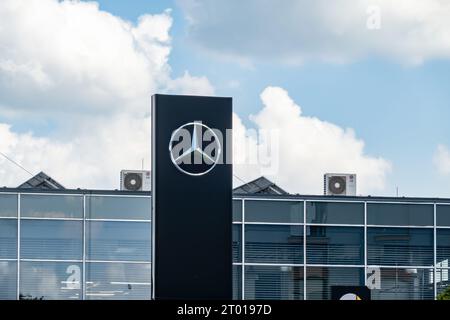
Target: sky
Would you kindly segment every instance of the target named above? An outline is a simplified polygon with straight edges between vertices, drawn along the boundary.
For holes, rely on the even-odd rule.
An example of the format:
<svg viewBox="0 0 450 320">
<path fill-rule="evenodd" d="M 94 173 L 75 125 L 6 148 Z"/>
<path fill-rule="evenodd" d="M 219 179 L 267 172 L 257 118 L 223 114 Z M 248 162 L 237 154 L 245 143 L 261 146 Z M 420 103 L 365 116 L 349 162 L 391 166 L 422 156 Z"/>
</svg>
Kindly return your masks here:
<svg viewBox="0 0 450 320">
<path fill-rule="evenodd" d="M 276 170 L 265 170 L 259 165 L 245 163 L 234 167 L 235 175 L 245 182 L 264 174 L 292 193 L 317 194 L 322 193 L 323 173 L 330 172 L 358 173 L 358 194 L 395 196 L 398 188 L 399 196 L 450 197 L 450 89 L 450 3 L 445 0 L 341 0 L 331 1 L 285 0 L 212 1 L 202 0 L 103 0 L 97 1 L 5 0 L 0 3 L 0 151 L 34 173 L 43 170 L 67 187 L 118 189 L 120 169 L 140 169 L 143 158 L 145 168 L 150 168 L 150 95 L 155 93 L 215 95 L 233 97 L 235 134 L 234 139 L 235 154 L 248 156 L 246 146 L 263 153 L 270 143 L 263 139 L 255 140 L 247 130 L 279 130 Z M 16 186 L 30 176 L 0 155 L 0 186 Z"/>
</svg>

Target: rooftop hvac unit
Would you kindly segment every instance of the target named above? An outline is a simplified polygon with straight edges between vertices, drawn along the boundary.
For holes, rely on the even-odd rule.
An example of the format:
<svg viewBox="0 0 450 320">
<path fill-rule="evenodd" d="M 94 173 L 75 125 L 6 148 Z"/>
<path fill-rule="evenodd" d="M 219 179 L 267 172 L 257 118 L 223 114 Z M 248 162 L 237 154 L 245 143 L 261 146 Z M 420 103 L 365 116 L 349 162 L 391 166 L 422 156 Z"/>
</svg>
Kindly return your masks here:
<svg viewBox="0 0 450 320">
<path fill-rule="evenodd" d="M 356 174 L 324 174 L 324 195 L 350 196 L 356 196 Z"/>
<path fill-rule="evenodd" d="M 123 191 L 151 191 L 151 171 L 135 170 L 121 170 L 121 188 L 119 188 Z"/>
</svg>

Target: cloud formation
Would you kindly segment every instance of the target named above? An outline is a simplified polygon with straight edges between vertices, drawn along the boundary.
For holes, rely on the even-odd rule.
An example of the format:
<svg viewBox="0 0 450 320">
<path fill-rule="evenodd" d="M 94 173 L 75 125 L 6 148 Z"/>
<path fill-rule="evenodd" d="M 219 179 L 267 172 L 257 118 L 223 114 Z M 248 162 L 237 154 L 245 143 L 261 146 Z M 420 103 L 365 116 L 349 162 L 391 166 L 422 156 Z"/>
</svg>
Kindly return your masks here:
<svg viewBox="0 0 450 320">
<path fill-rule="evenodd" d="M 323 193 L 323 174 L 328 172 L 353 173 L 358 174 L 358 194 L 375 194 L 384 191 L 386 177 L 391 168 L 391 164 L 381 157 L 368 156 L 364 151 L 364 142 L 356 137 L 353 129 L 345 129 L 317 118 L 304 116 L 300 106 L 295 103 L 284 89 L 277 87 L 268 87 L 260 94 L 263 105 L 262 111 L 251 117 L 258 130 L 268 131 L 273 130 L 279 130 L 278 161 L 278 170 L 267 177 L 278 183 L 292 193 L 317 194 Z M 235 157 L 251 158 L 256 156 L 252 152 L 262 155 L 266 154 L 271 143 L 266 139 L 258 140 L 254 136 L 245 134 L 246 129 L 239 118 L 235 116 L 234 120 L 235 138 Z M 237 165 L 235 171 L 239 174 L 241 179 L 248 181 L 259 176 L 261 172 L 261 166 L 248 165 Z"/>
<path fill-rule="evenodd" d="M 450 175 L 450 151 L 448 147 L 444 145 L 438 145 L 433 160 L 435 166 L 439 173 L 445 175 Z"/>
<path fill-rule="evenodd" d="M 27 130 L 18 132 L 7 123 L 0 124 L 0 150 L 13 158 L 34 173 L 44 170 L 68 187 L 105 188 L 118 188 L 119 170 L 129 168 L 141 168 L 141 160 L 145 159 L 147 169 L 149 165 L 150 126 L 150 95 L 156 92 L 194 94 L 214 94 L 214 89 L 206 77 L 196 77 L 187 72 L 181 78 L 173 78 L 168 60 L 171 49 L 170 29 L 172 24 L 170 10 L 157 14 L 144 14 L 135 24 L 101 10 L 96 2 L 44 0 L 1 0 L 0 5 L 0 109 L 2 117 L 21 123 L 31 123 L 50 122 L 56 128 L 42 135 Z M 16 186 L 29 176 L 0 156 L 0 185 Z"/>
<path fill-rule="evenodd" d="M 285 0 L 281 2 L 272 0 L 224 1 L 192 0 L 177 0 L 190 24 L 189 37 L 201 48 L 218 56 L 239 59 L 244 63 L 251 63 L 256 59 L 298 64 L 308 60 L 314 60 L 343 63 L 368 56 L 381 56 L 412 64 L 418 64 L 428 59 L 439 58 L 450 59 L 450 2 L 446 0 L 333 0 Z M 372 28 L 379 23 L 380 29 Z"/>
<path fill-rule="evenodd" d="M 100 10 L 97 4 L 74 1 L 38 0 L 5 0 L 0 3 L 0 98 L 0 108 L 3 116 L 30 121 L 48 120 L 55 123 L 55 129 L 44 133 L 18 131 L 8 123 L 0 123 L 0 150 L 35 173 L 44 170 L 68 188 L 119 188 L 119 170 L 140 168 L 143 158 L 148 169 L 150 162 L 150 95 L 156 91 L 172 93 L 214 95 L 214 88 L 206 77 L 193 76 L 187 71 L 180 78 L 173 78 L 168 60 L 171 48 L 170 31 L 172 20 L 169 11 L 153 15 L 144 15 L 134 24 Z M 304 116 L 300 108 L 282 88 L 268 87 L 261 94 L 263 109 L 251 118 L 257 128 L 263 130 L 279 130 L 279 161 L 276 173 L 269 177 L 291 192 L 308 193 L 322 193 L 322 174 L 331 171 L 358 173 L 360 193 L 382 192 L 390 164 L 382 158 L 365 155 L 364 142 L 356 137 L 354 132 L 316 118 Z M 251 136 L 238 116 L 234 115 L 234 153 L 236 157 L 253 158 L 266 151 L 270 141 Z M 15 186 L 29 178 L 27 174 L 0 156 L 0 185 Z M 234 172 L 243 179 L 248 180 L 265 173 L 258 164 L 237 165 Z"/>
</svg>

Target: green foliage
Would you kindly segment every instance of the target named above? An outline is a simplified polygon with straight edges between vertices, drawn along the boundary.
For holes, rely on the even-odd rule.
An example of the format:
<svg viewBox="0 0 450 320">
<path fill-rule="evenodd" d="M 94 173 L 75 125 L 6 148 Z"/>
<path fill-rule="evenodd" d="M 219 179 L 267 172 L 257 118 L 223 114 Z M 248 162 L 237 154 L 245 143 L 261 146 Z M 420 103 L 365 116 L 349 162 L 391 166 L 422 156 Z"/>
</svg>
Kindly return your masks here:
<svg viewBox="0 0 450 320">
<path fill-rule="evenodd" d="M 446 289 L 437 296 L 437 300 L 450 300 L 450 287 L 449 285 Z"/>
</svg>

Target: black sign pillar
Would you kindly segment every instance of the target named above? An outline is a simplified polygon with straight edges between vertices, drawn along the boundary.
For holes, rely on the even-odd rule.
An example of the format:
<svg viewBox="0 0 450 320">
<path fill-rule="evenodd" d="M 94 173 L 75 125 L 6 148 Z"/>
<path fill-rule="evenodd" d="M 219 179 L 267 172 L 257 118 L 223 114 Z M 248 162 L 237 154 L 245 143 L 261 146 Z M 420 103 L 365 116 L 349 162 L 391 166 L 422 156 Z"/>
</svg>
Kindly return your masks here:
<svg viewBox="0 0 450 320">
<path fill-rule="evenodd" d="M 231 138 L 226 129 L 232 129 L 232 98 L 162 95 L 157 94 L 152 97 L 152 238 L 153 256 L 152 265 L 153 295 L 154 299 L 232 299 L 232 185 Z"/>
</svg>

